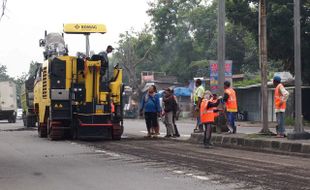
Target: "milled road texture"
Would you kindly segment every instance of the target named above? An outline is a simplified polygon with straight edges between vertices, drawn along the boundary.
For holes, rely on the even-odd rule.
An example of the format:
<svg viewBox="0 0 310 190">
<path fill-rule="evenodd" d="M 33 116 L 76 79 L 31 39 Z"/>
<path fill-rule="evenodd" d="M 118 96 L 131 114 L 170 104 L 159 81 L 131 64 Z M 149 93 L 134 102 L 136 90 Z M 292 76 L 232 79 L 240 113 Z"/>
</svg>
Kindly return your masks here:
<svg viewBox="0 0 310 190">
<path fill-rule="evenodd" d="M 223 184 L 238 184 L 235 189 L 286 189 L 290 190 L 295 189 L 310 189 L 310 159 L 306 158 L 254 152 L 248 151 L 215 147 L 211 149 L 204 149 L 202 145 L 192 144 L 191 143 L 161 139 L 130 138 L 119 141 L 95 142 L 85 143 L 100 149 L 111 151 L 135 156 L 141 160 L 138 162 L 146 162 L 151 163 L 152 167 L 161 167 L 186 176 L 196 175 L 203 179 Z"/>
</svg>

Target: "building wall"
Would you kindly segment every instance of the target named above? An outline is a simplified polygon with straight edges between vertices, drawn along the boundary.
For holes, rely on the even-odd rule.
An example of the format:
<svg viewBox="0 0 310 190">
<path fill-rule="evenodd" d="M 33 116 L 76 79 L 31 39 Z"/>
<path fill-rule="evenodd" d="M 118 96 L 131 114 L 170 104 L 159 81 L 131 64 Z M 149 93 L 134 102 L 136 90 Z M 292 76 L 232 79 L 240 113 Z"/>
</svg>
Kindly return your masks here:
<svg viewBox="0 0 310 190">
<path fill-rule="evenodd" d="M 254 87 L 256 88 L 242 89 L 236 89 L 237 96 L 238 102 L 238 107 L 239 111 L 246 111 L 248 114 L 248 120 L 251 121 L 261 121 L 261 98 L 260 87 Z M 302 106 L 304 119 L 309 121 L 310 119 L 310 88 L 305 88 L 303 89 L 302 90 L 302 97 L 303 101 Z M 268 92 L 268 121 L 276 121 L 276 115 L 274 111 L 274 89 L 269 89 Z M 290 95 L 287 101 L 286 117 L 294 117 L 294 109 L 295 111 L 294 102 L 294 95 L 294 89 L 292 88 L 288 90 L 290 94 Z"/>
<path fill-rule="evenodd" d="M 260 95 L 260 91 L 257 89 L 259 88 L 253 88 L 249 89 L 237 89 L 236 91 L 237 95 L 238 107 L 238 111 L 241 112 L 246 111 L 248 115 L 248 120 L 251 121 L 260 121 L 260 104 L 261 100 Z"/>
</svg>

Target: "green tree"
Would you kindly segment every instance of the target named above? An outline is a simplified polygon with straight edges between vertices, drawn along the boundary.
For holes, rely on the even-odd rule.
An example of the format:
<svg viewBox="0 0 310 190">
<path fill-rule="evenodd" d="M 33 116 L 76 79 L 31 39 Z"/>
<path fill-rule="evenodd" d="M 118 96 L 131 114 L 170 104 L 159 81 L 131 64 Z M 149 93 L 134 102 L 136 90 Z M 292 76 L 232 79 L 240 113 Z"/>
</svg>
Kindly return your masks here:
<svg viewBox="0 0 310 190">
<path fill-rule="evenodd" d="M 0 81 L 6 81 L 11 79 L 7 73 L 7 67 L 5 65 L 1 65 L 0 63 Z"/>
<path fill-rule="evenodd" d="M 132 87 L 134 92 L 139 96 L 140 91 L 139 90 L 139 79 L 140 69 L 145 68 L 141 65 L 145 64 L 150 63 L 150 59 L 152 48 L 152 36 L 146 28 L 145 30 L 139 33 L 137 32 L 126 32 L 125 34 L 121 34 L 120 37 L 121 38 L 118 43 L 119 47 L 118 46 L 117 51 L 114 55 L 114 61 L 118 62 L 122 65 L 125 70 L 125 74 L 128 80 L 128 84 Z"/>
<path fill-rule="evenodd" d="M 193 61 L 198 61 L 195 58 L 194 44 L 192 23 L 190 21 L 191 12 L 200 5 L 201 1 L 197 1 L 193 0 L 189 1 L 180 0 L 174 1 L 159 0 L 155 2 L 150 4 L 150 8 L 148 11 L 149 16 L 151 16 L 151 20 L 152 26 L 154 30 L 155 40 L 155 46 L 156 48 L 154 52 L 156 56 L 153 60 L 155 65 L 160 65 L 161 71 L 165 71 L 169 74 L 174 75 L 178 77 L 180 81 L 185 81 L 189 79 L 193 76 L 193 73 L 188 70 L 189 66 Z"/>
<path fill-rule="evenodd" d="M 40 64 L 41 63 L 39 63 L 32 61 L 29 66 L 29 69 L 27 73 L 22 73 L 22 75 L 15 78 L 14 81 L 16 85 L 16 89 L 17 101 L 18 107 L 21 107 L 21 101 L 20 103 L 21 94 L 21 89 L 23 84 L 24 86 L 25 81 L 30 77 L 34 77 L 35 73 L 37 69 Z"/>
<path fill-rule="evenodd" d="M 7 0 L 3 0 L 1 1 L 1 5 L 0 9 L 1 7 L 0 14 L 0 22 L 2 18 L 5 14 L 6 7 L 7 1 Z"/>
<path fill-rule="evenodd" d="M 187 1 L 181 0 L 171 1 L 159 0 L 151 4 L 151 8 L 148 12 L 152 19 L 152 25 L 154 29 L 156 53 L 156 57 L 157 65 L 161 65 L 161 71 L 165 71 L 178 77 L 181 82 L 186 81 L 194 77 L 209 77 L 208 66 L 207 60 L 212 60 L 217 59 L 217 0 L 210 3 L 205 3 L 205 1 Z M 243 25 L 236 23 L 227 23 L 226 34 L 227 45 L 226 46 L 226 59 L 232 59 L 234 64 L 233 69 L 233 73 L 240 73 L 244 65 L 249 63 L 253 66 L 246 69 L 253 69 L 258 65 L 257 52 L 256 44 L 253 40 L 254 36 Z"/>
<path fill-rule="evenodd" d="M 293 47 L 294 42 L 293 23 L 293 0 L 269 0 L 267 6 L 267 26 L 268 30 L 267 34 L 268 50 L 268 55 L 269 59 L 277 62 L 279 61 L 282 63 L 284 70 L 294 71 L 294 51 Z M 242 25 L 244 27 L 254 35 L 256 40 L 258 40 L 258 32 L 257 28 L 258 24 L 258 0 L 227 0 L 227 17 L 229 22 Z M 310 51 L 310 3 L 307 1 L 302 1 L 301 14 L 301 25 L 302 69 L 304 82 L 310 83 L 310 65 L 308 64 L 310 61 L 310 56 L 308 52 Z"/>
</svg>

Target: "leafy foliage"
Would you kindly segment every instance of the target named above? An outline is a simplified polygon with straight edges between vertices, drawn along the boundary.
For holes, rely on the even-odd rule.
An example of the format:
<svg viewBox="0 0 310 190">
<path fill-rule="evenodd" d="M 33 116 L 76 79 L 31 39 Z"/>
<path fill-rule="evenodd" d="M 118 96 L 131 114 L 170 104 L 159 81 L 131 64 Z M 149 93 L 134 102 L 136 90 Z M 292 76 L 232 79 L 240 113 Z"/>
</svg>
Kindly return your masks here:
<svg viewBox="0 0 310 190">
<path fill-rule="evenodd" d="M 8 0 L 2 0 L 0 10 L 0 22 L 2 18 L 5 14 L 6 7 L 7 1 Z"/>
<path fill-rule="evenodd" d="M 151 8 L 148 12 L 152 19 L 152 25 L 154 29 L 155 43 L 157 48 L 156 53 L 156 59 L 153 59 L 157 65 L 161 65 L 161 71 L 176 75 L 180 81 L 186 81 L 192 79 L 192 77 L 209 77 L 208 64 L 203 65 L 199 68 L 192 66 L 197 63 L 207 60 L 217 60 L 217 0 L 210 3 L 204 3 L 204 1 L 187 1 L 181 0 L 173 1 L 159 0 L 151 4 Z M 258 68 L 257 43 L 254 38 L 258 35 L 254 34 L 240 23 L 236 22 L 228 22 L 226 26 L 226 58 L 233 60 L 233 73 L 241 73 L 243 69 L 249 72 L 257 71 Z M 245 14 L 249 13 L 251 16 L 245 18 L 255 18 L 256 11 L 249 8 Z M 239 6 L 248 8 L 248 3 L 243 3 Z M 230 1 L 230 3 L 243 2 L 245 1 Z"/>
<path fill-rule="evenodd" d="M 138 97 L 140 92 L 139 89 L 139 79 L 138 77 L 139 71 L 145 68 L 143 65 L 149 63 L 150 63 L 151 57 L 150 55 L 152 50 L 152 34 L 151 36 L 146 28 L 145 30 L 139 33 L 132 31 L 131 33 L 127 32 L 120 35 L 119 46 L 114 56 L 115 61 L 120 63 L 124 67 L 127 78 L 128 83 L 133 89 Z"/>
<path fill-rule="evenodd" d="M 0 63 L 0 81 L 4 81 L 11 80 L 10 76 L 7 74 L 7 67 L 5 65 L 1 65 Z"/>
<path fill-rule="evenodd" d="M 16 85 L 16 91 L 17 99 L 17 103 L 20 108 L 21 105 L 20 99 L 21 97 L 21 90 L 22 86 L 29 77 L 34 76 L 36 71 L 38 67 L 38 65 L 39 63 L 32 61 L 29 66 L 29 70 L 28 73 L 24 73 L 20 76 L 14 79 L 13 79 Z"/>
<path fill-rule="evenodd" d="M 284 70 L 288 70 L 294 73 L 294 48 L 293 17 L 293 0 L 267 0 L 267 26 L 268 30 L 267 34 L 268 50 L 268 56 L 270 60 L 280 61 Z M 257 37 L 253 38 L 258 42 L 258 33 L 257 29 L 258 23 L 258 0 L 229 0 L 227 3 L 227 19 L 232 23 L 241 25 Z M 310 50 L 310 3 L 307 1 L 301 1 L 301 32 L 302 64 L 303 78 L 305 83 L 310 83 L 310 65 L 308 64 L 310 61 L 310 54 L 308 53 Z"/>
</svg>

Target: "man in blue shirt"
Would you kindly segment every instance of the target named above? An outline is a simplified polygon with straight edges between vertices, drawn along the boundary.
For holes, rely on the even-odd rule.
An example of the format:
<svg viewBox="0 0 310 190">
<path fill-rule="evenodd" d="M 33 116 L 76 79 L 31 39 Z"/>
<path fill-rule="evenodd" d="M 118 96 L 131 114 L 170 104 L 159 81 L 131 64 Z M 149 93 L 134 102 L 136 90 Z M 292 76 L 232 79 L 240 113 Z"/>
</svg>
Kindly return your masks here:
<svg viewBox="0 0 310 190">
<path fill-rule="evenodd" d="M 147 136 L 150 137 L 151 137 L 151 129 L 154 128 L 154 129 L 159 126 L 158 121 L 158 119 L 157 119 L 161 112 L 161 110 L 159 98 L 158 94 L 156 93 L 156 89 L 155 85 L 153 85 L 149 87 L 148 91 L 142 98 L 141 102 L 140 115 L 142 115 L 144 110 L 144 115 L 146 123 L 147 130 L 148 132 Z"/>
</svg>

